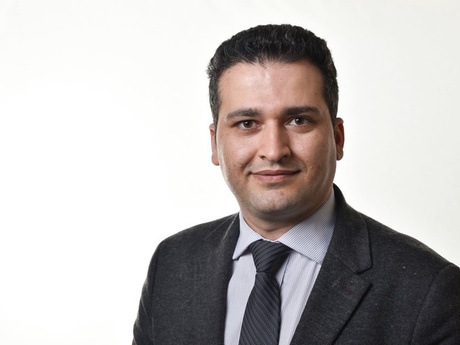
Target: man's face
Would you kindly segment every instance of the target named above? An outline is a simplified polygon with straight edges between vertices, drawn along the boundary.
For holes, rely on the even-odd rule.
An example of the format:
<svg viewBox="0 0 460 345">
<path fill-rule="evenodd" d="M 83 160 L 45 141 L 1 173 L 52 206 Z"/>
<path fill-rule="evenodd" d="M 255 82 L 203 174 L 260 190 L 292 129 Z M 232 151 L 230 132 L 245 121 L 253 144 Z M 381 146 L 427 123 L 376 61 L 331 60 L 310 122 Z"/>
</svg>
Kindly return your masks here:
<svg viewBox="0 0 460 345">
<path fill-rule="evenodd" d="M 301 61 L 293 63 L 268 62 L 263 65 L 257 63 L 253 64 L 239 63 L 223 72 L 219 82 L 220 99 L 221 103 L 217 128 L 210 126 L 212 146 L 212 162 L 221 167 L 225 180 L 236 197 L 246 222 L 256 231 L 268 238 L 276 238 L 313 213 L 330 197 L 337 160 L 341 159 L 343 154 L 344 132 L 342 119 L 338 119 L 333 127 L 328 108 L 323 97 L 323 79 L 319 70 L 309 62 Z"/>
</svg>

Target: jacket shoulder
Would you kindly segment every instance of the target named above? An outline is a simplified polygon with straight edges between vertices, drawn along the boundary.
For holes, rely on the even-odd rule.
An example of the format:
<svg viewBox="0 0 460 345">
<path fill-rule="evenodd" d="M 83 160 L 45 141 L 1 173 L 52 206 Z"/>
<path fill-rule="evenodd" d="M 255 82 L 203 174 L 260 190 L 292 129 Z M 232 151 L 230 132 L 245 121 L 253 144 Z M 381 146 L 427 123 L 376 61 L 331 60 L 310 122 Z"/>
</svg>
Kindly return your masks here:
<svg viewBox="0 0 460 345">
<path fill-rule="evenodd" d="M 227 233 L 233 230 L 238 223 L 238 214 L 234 214 L 207 222 L 195 225 L 186 229 L 180 231 L 164 239 L 160 244 L 162 246 L 172 246 L 179 245 L 180 243 L 184 243 L 191 244 L 189 243 L 199 242 L 222 238 L 229 234 Z"/>
<path fill-rule="evenodd" d="M 365 215 L 361 214 L 362 218 L 367 226 L 371 249 L 373 253 L 374 261 L 378 259 L 380 253 L 383 256 L 387 266 L 391 263 L 399 262 L 401 264 L 405 263 L 422 267 L 427 265 L 438 271 L 451 263 L 425 244 L 418 240 L 408 235 L 395 230 Z"/>
</svg>

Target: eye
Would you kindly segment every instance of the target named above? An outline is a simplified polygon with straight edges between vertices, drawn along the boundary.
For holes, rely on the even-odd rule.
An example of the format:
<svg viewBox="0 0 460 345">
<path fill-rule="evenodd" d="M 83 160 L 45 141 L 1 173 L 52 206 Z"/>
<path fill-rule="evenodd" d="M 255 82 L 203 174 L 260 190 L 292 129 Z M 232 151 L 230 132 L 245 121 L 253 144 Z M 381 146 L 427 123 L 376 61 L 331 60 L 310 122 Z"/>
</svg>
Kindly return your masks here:
<svg viewBox="0 0 460 345">
<path fill-rule="evenodd" d="M 310 119 L 309 119 L 305 117 L 293 117 L 289 122 L 289 124 L 294 124 L 292 125 L 300 126 L 305 125 L 311 123 Z"/>
<path fill-rule="evenodd" d="M 252 120 L 246 120 L 238 123 L 237 126 L 242 128 L 245 129 L 250 129 L 254 127 L 255 126 L 255 122 Z"/>
</svg>

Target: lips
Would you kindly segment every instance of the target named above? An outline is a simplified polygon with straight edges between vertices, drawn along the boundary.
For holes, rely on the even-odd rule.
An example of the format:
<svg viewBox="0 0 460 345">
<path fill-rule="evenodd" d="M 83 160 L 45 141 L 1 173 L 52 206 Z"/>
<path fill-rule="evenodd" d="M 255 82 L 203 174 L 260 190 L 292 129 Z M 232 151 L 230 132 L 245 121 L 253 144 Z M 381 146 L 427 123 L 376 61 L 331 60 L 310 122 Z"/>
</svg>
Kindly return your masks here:
<svg viewBox="0 0 460 345">
<path fill-rule="evenodd" d="M 253 177 L 259 181 L 267 183 L 277 183 L 285 181 L 289 179 L 293 176 L 300 172 L 298 170 L 276 169 L 266 169 L 268 170 L 264 170 L 256 171 L 252 173 Z"/>
</svg>

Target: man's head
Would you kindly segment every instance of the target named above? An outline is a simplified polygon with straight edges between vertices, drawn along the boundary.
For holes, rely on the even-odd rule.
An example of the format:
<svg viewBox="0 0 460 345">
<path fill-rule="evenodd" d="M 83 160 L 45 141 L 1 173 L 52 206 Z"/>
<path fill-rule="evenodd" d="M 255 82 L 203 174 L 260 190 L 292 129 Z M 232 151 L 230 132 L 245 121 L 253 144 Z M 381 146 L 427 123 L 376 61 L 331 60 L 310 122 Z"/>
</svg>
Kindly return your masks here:
<svg viewBox="0 0 460 345">
<path fill-rule="evenodd" d="M 263 26 L 240 33 L 221 45 L 211 63 L 209 71 L 211 79 L 211 104 L 214 114 L 214 121 L 210 128 L 212 151 L 212 162 L 220 167 L 227 183 L 237 200 L 244 218 L 251 228 L 267 238 L 276 239 L 296 224 L 310 216 L 326 202 L 331 194 L 337 161 L 343 156 L 344 133 L 343 120 L 336 118 L 337 106 L 337 91 L 336 74 L 329 51 L 323 41 L 304 29 L 288 26 Z"/>
<path fill-rule="evenodd" d="M 323 78 L 323 96 L 328 106 L 333 124 L 337 115 L 338 103 L 338 89 L 336 69 L 330 52 L 325 41 L 306 29 L 300 27 L 284 24 L 286 25 L 260 25 L 241 32 L 221 44 L 216 51 L 208 66 L 209 86 L 209 98 L 214 124 L 217 124 L 221 100 L 220 101 L 219 82 L 223 72 L 238 63 L 256 63 L 263 64 L 267 62 L 279 62 L 290 63 L 302 60 L 306 60 L 318 68 Z"/>
</svg>

